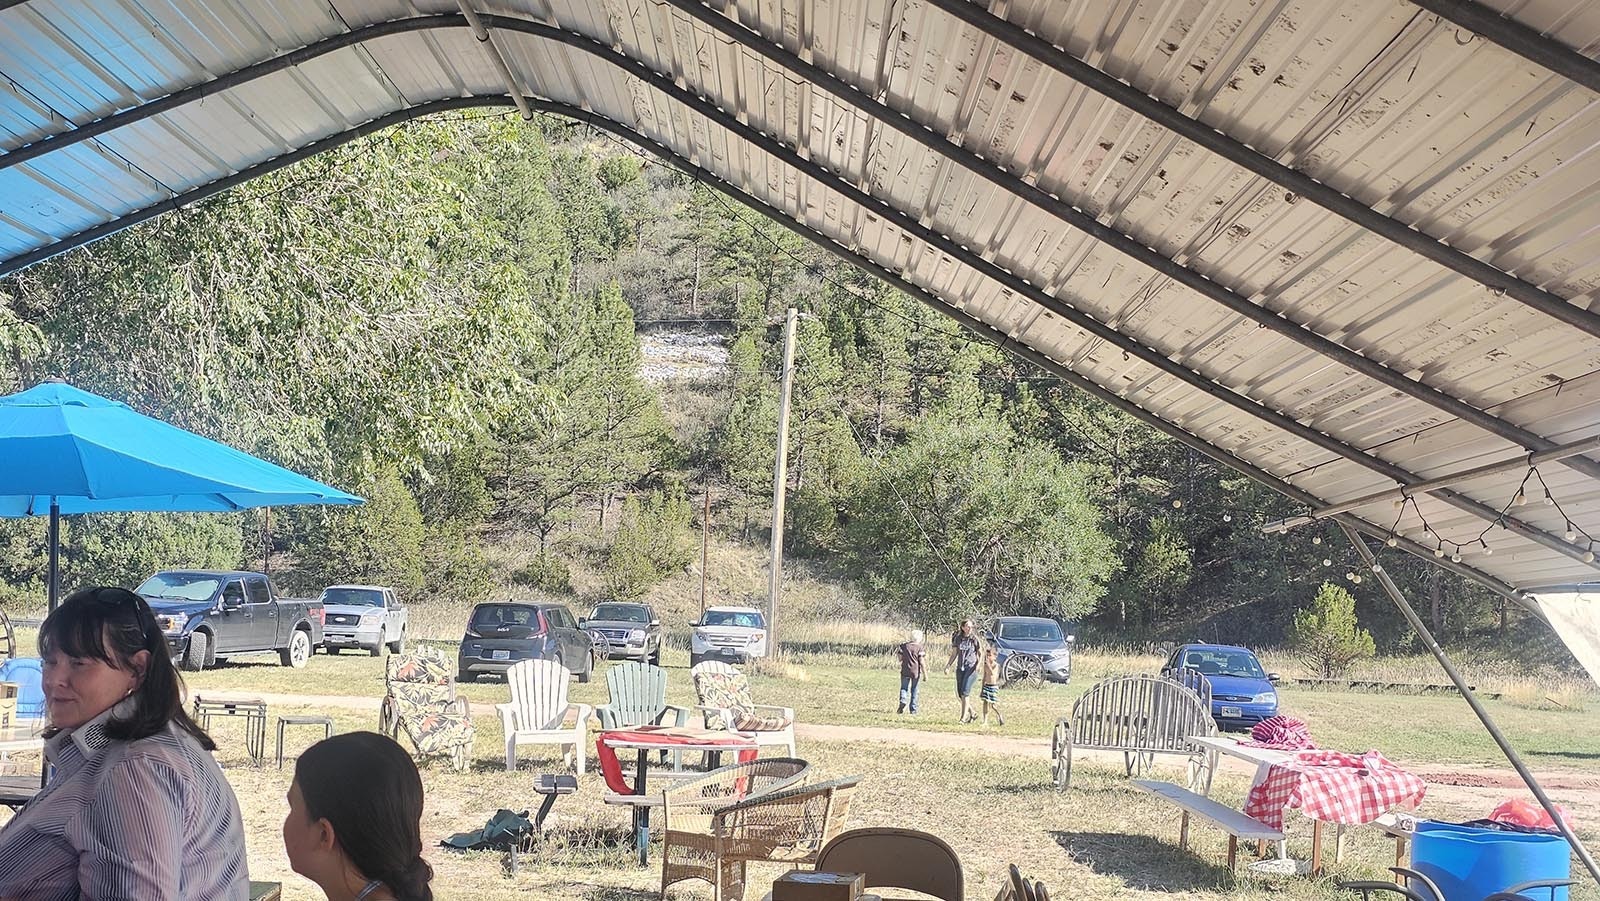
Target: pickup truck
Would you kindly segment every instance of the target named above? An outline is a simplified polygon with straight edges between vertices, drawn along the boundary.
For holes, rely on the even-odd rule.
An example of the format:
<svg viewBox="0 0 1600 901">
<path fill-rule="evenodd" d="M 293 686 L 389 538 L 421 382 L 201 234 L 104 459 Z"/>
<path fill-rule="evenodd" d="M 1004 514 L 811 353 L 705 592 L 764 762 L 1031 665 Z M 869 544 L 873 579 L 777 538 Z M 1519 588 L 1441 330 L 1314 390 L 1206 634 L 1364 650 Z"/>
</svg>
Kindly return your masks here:
<svg viewBox="0 0 1600 901">
<path fill-rule="evenodd" d="M 323 641 L 324 609 L 321 601 L 281 598 L 268 577 L 254 572 L 175 570 L 158 572 L 134 590 L 148 601 L 163 631 L 173 658 L 184 670 L 198 671 L 235 655 L 277 652 L 283 666 L 304 667 L 315 647 Z"/>
<path fill-rule="evenodd" d="M 323 647 L 332 655 L 346 648 L 354 648 L 368 651 L 373 656 L 379 656 L 385 645 L 393 653 L 403 653 L 408 615 L 406 608 L 401 604 L 392 588 L 368 585 L 337 585 L 324 588 L 320 599 L 324 607 L 326 619 Z"/>
</svg>

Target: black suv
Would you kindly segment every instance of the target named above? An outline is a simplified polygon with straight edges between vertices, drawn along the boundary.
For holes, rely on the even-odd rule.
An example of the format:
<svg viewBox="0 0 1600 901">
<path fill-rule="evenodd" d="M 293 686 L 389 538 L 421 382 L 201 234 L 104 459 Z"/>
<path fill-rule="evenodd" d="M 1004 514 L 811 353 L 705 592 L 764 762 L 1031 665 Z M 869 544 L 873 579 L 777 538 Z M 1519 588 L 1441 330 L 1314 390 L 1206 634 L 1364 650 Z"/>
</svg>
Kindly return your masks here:
<svg viewBox="0 0 1600 901">
<path fill-rule="evenodd" d="M 566 606 L 558 603 L 528 602 L 493 602 L 480 604 L 474 607 L 461 642 L 458 660 L 458 680 L 471 683 L 480 674 L 503 674 L 516 662 L 529 659 L 548 659 L 558 662 L 575 674 L 579 682 L 589 682 L 595 660 L 591 637 L 578 624 Z"/>
</svg>

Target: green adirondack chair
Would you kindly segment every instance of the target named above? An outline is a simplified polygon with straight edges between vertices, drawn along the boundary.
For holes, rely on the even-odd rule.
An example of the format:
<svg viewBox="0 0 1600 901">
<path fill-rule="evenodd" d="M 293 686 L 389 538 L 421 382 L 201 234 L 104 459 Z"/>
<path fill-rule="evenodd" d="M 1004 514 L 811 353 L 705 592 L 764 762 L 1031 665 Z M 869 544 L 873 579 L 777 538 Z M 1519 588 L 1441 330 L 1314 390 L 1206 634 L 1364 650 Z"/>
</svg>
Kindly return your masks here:
<svg viewBox="0 0 1600 901">
<path fill-rule="evenodd" d="M 686 707 L 666 703 L 667 674 L 664 669 L 638 661 L 617 663 L 608 669 L 606 677 L 610 703 L 594 708 L 603 729 L 619 729 L 642 725 L 669 723 L 678 726 L 685 725 L 689 711 Z"/>
</svg>

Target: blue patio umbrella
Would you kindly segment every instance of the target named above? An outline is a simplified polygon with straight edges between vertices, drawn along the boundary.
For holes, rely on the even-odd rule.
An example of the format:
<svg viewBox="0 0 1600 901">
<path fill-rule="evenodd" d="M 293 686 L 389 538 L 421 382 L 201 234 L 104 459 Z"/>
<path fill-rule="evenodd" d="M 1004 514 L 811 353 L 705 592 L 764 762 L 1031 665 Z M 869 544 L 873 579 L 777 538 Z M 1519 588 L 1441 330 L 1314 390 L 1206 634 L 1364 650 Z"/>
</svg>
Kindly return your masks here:
<svg viewBox="0 0 1600 901">
<path fill-rule="evenodd" d="M 98 512 L 228 512 L 267 506 L 310 504 L 361 504 L 362 499 L 243 452 L 134 411 L 126 405 L 55 381 L 0 398 L 0 517 L 49 516 L 49 608 L 54 609 L 59 591 L 59 515 Z"/>
</svg>

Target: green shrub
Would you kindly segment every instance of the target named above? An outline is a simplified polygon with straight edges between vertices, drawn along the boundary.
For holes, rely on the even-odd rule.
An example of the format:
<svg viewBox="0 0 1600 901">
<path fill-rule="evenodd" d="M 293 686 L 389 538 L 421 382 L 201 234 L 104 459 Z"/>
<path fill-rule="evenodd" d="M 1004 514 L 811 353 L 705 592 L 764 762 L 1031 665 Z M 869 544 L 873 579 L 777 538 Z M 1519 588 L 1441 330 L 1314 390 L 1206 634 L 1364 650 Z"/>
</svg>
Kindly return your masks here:
<svg viewBox="0 0 1600 901">
<path fill-rule="evenodd" d="M 1323 678 L 1334 678 L 1347 673 L 1354 661 L 1374 657 L 1375 645 L 1370 633 L 1359 626 L 1355 612 L 1355 598 L 1350 592 L 1336 584 L 1325 582 L 1319 590 L 1310 607 L 1295 613 L 1290 632 L 1290 644 L 1296 656 Z"/>
<path fill-rule="evenodd" d="M 554 593 L 566 594 L 571 592 L 571 569 L 565 561 L 547 552 L 542 552 L 527 565 L 515 571 L 511 576 L 511 581 L 516 584 L 535 588 Z"/>
</svg>

